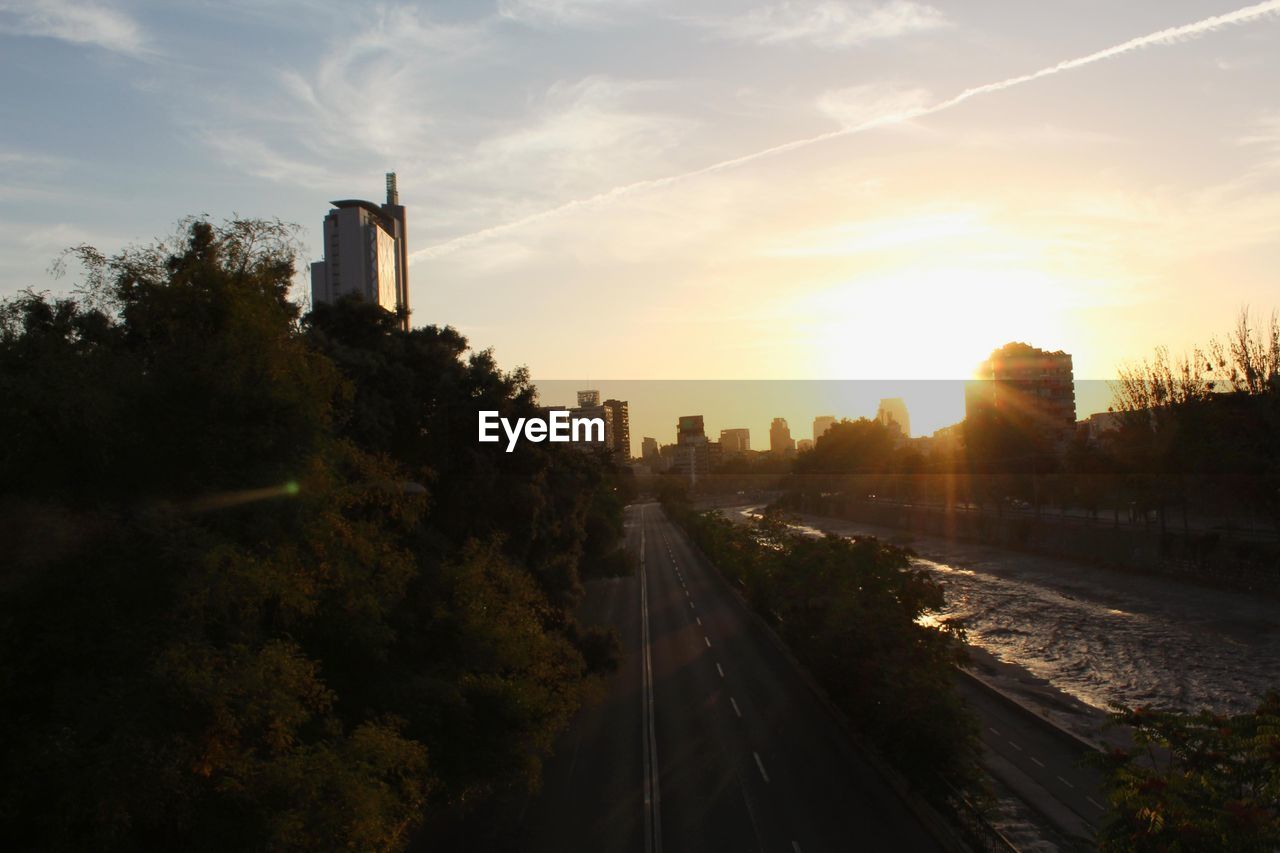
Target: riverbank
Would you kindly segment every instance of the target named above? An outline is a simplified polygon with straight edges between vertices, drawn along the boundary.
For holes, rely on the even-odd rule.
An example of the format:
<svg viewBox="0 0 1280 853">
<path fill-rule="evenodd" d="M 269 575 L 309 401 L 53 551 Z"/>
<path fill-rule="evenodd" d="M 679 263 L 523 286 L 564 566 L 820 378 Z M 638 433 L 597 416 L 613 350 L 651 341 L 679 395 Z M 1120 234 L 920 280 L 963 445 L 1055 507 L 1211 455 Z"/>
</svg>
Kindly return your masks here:
<svg viewBox="0 0 1280 853">
<path fill-rule="evenodd" d="M 1266 692 L 1280 684 L 1280 602 L 1237 592 L 1209 589 L 1167 578 L 1113 572 L 1106 568 L 837 518 L 800 514 L 797 523 L 817 534 L 870 535 L 911 548 L 918 556 L 917 564 L 943 582 L 949 603 L 939 617 L 960 620 L 966 627 L 976 666 L 1002 689 L 1042 710 L 1048 719 L 1084 737 L 1094 738 L 1110 702 L 1192 711 L 1206 708 L 1229 713 L 1252 709 Z M 723 507 L 726 516 L 743 519 L 755 506 Z"/>
<path fill-rule="evenodd" d="M 1184 530 L 1174 526 L 1110 524 L 1084 516 L 1011 512 L 1003 515 L 930 505 L 917 505 L 878 500 L 856 500 L 841 496 L 819 497 L 796 497 L 796 510 L 924 535 L 937 536 L 1106 567 L 1115 572 L 1155 575 L 1217 588 L 1271 596 L 1280 602 L 1280 540 L 1253 536 L 1245 538 L 1218 530 Z"/>
</svg>

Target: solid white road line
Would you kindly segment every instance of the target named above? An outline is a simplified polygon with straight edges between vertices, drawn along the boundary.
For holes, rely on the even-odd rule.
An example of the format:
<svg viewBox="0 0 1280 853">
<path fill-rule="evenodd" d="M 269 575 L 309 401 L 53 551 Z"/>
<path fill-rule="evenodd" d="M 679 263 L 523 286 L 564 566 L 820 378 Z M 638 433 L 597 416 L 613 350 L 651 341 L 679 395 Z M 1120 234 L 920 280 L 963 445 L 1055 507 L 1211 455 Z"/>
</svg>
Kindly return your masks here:
<svg viewBox="0 0 1280 853">
<path fill-rule="evenodd" d="M 659 771 L 656 746 L 656 728 L 654 720 L 654 694 L 652 661 L 651 657 L 644 540 L 643 513 L 642 508 L 641 517 L 640 601 L 641 607 L 642 653 L 642 736 L 643 748 L 645 827 L 645 853 L 661 853 L 662 840 L 660 810 Z"/>
<path fill-rule="evenodd" d="M 771 782 L 759 755 L 757 752 L 753 752 L 754 758 L 760 773 L 763 779 L 766 783 Z"/>
</svg>

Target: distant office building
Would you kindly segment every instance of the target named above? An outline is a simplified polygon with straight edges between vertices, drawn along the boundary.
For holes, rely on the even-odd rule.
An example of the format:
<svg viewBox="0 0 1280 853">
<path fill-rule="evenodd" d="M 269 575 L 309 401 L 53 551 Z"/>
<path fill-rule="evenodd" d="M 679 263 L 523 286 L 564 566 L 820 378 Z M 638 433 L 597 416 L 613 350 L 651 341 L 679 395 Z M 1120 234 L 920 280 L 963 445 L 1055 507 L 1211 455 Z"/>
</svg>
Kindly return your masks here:
<svg viewBox="0 0 1280 853">
<path fill-rule="evenodd" d="M 1077 423 L 1077 433 L 1082 432 L 1089 441 L 1094 442 L 1098 441 L 1101 436 L 1106 433 L 1119 431 L 1124 424 L 1125 415 L 1119 412 L 1109 411 L 1093 414 Z"/>
<path fill-rule="evenodd" d="M 600 394 L 599 390 L 581 390 L 577 392 L 577 403 L 579 407 L 584 407 L 597 406 L 601 405 Z"/>
<path fill-rule="evenodd" d="M 750 436 L 749 429 L 743 428 L 734 428 L 720 431 L 720 443 L 723 455 L 726 459 L 745 455 L 750 452 Z"/>
<path fill-rule="evenodd" d="M 641 456 L 644 461 L 652 466 L 656 465 L 656 462 L 660 455 L 659 445 L 656 439 L 652 437 L 644 437 L 642 440 L 642 451 Z"/>
<path fill-rule="evenodd" d="M 709 443 L 705 435 L 704 420 L 702 415 L 680 416 L 677 426 L 677 439 L 671 470 L 689 477 L 691 483 L 696 483 L 697 478 L 709 472 L 711 463 Z"/>
<path fill-rule="evenodd" d="M 965 399 L 967 420 L 984 407 L 1006 414 L 1012 421 L 1043 430 L 1059 440 L 1069 438 L 1074 432 L 1076 422 L 1072 356 L 1062 351 L 1048 352 L 1023 343 L 1010 343 L 995 352 L 979 367 L 976 380 L 967 384 Z"/>
<path fill-rule="evenodd" d="M 394 312 L 401 311 L 403 328 L 408 329 L 409 299 L 407 249 L 407 229 L 405 208 L 399 203 L 395 172 L 386 175 L 386 202 L 380 205 L 364 200 L 351 199 L 334 201 L 323 223 L 324 259 L 311 264 L 312 300 L 314 304 L 332 303 L 351 295 Z"/>
<path fill-rule="evenodd" d="M 702 415 L 693 415 L 689 416 L 681 416 L 678 421 L 677 428 L 677 444 L 687 443 L 700 438 L 705 440 L 704 419 Z"/>
<path fill-rule="evenodd" d="M 829 415 L 823 415 L 815 418 L 813 422 L 812 433 L 814 443 L 836 423 L 836 417 Z"/>
<path fill-rule="evenodd" d="M 571 420 L 586 419 L 601 419 L 604 424 L 604 436 L 600 438 L 598 430 L 593 430 L 581 440 L 573 442 L 573 446 L 585 449 L 608 451 L 612 452 L 615 446 L 614 439 L 613 410 L 604 405 L 576 406 L 569 409 Z"/>
<path fill-rule="evenodd" d="M 774 418 L 770 428 L 770 450 L 772 454 L 779 456 L 793 455 L 795 451 L 795 443 L 791 436 L 789 426 L 785 418 Z"/>
<path fill-rule="evenodd" d="M 900 398 L 884 398 L 880 400 L 875 419 L 885 426 L 892 429 L 895 424 L 904 439 L 910 437 L 910 425 L 908 411 L 904 401 Z"/>
<path fill-rule="evenodd" d="M 610 411 L 610 420 L 612 428 L 612 440 L 610 445 L 613 449 L 616 460 L 619 464 L 624 464 L 631 459 L 631 451 L 629 425 L 629 402 L 612 399 L 604 401 L 603 406 Z"/>
<path fill-rule="evenodd" d="M 813 449 L 814 445 L 814 441 L 810 439 L 801 439 L 797 441 L 796 446 L 797 453 L 808 451 Z"/>
</svg>

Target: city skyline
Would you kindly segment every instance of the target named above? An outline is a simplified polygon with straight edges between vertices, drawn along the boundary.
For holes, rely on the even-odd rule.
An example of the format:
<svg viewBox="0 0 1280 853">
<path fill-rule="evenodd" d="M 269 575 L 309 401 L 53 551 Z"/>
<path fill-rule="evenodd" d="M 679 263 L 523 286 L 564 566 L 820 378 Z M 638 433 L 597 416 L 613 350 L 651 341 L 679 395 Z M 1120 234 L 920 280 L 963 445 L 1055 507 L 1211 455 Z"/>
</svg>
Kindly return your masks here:
<svg viewBox="0 0 1280 853">
<path fill-rule="evenodd" d="M 965 418 L 966 380 L 608 380 L 594 381 L 558 379 L 535 381 L 542 405 L 571 405 L 579 389 L 598 388 L 601 394 L 630 401 L 631 455 L 640 456 L 640 441 L 648 435 L 663 445 L 674 443 L 678 418 L 692 414 L 704 416 L 707 436 L 719 436 L 721 429 L 749 429 L 754 450 L 768 449 L 769 427 L 774 417 L 784 417 L 792 426 L 794 439 L 810 438 L 814 419 L 827 415 L 839 420 L 875 419 L 884 398 L 902 398 L 909 413 L 912 437 L 928 437 L 937 430 L 961 422 Z M 1074 379 L 1077 421 L 1106 411 L 1113 401 L 1113 386 L 1109 381 Z"/>
<path fill-rule="evenodd" d="M 45 272 L 62 247 L 88 241 L 107 252 L 169 230 L 187 214 L 275 216 L 302 225 L 303 258 L 320 258 L 320 224 L 329 199 L 374 196 L 384 171 L 397 171 L 414 226 L 409 243 L 414 324 L 451 324 L 507 365 L 527 364 L 536 379 L 572 377 L 589 351 L 594 378 L 963 378 L 992 349 L 1014 339 L 1075 353 L 1078 378 L 1103 379 L 1162 344 L 1179 353 L 1228 325 L 1242 305 L 1271 309 L 1280 217 L 1280 123 L 1265 94 L 1276 86 L 1277 4 L 1206 2 L 1095 4 L 1030 12 L 1017 3 L 820 2 L 711 4 L 700 14 L 663 2 L 506 0 L 493 6 L 444 2 L 427 11 L 405 6 L 352 4 L 337 12 L 301 2 L 271 10 L 180 8 L 163 15 L 139 3 L 47 2 L 0 5 L 9 133 L 0 150 L 0 293 L 70 287 Z M 93 122 L 92 143 L 69 131 L 69 116 Z M 672 334 L 686 342 L 679 352 L 646 346 Z M 552 324 L 574 327 L 573 336 L 545 335 Z M 294 294 L 308 289 L 300 268 Z"/>
</svg>

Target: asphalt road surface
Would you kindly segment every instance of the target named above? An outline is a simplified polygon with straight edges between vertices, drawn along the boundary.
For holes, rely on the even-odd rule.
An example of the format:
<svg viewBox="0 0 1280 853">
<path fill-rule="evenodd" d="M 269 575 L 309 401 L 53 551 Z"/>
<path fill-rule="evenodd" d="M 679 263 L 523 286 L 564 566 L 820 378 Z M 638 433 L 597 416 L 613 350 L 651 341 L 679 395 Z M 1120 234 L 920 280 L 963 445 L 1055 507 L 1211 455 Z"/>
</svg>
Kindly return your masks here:
<svg viewBox="0 0 1280 853">
<path fill-rule="evenodd" d="M 657 503 L 627 509 L 627 548 L 644 559 L 636 577 L 591 583 L 582 620 L 619 627 L 625 654 L 604 701 L 584 709 L 545 768 L 543 789 L 525 811 L 517 847 L 530 851 L 764 851 L 816 853 L 820 851 L 937 850 L 941 846 L 877 772 L 854 752 L 834 719 L 717 574 L 697 557 L 682 533 L 666 519 Z"/>
<path fill-rule="evenodd" d="M 1080 839 L 1092 839 L 1104 817 L 1101 769 L 1088 761 L 1092 749 L 1036 718 L 1034 714 L 1014 707 L 1010 702 L 963 676 L 959 681 L 961 695 L 978 718 L 985 752 L 984 762 L 989 770 L 1060 831 Z"/>
</svg>

